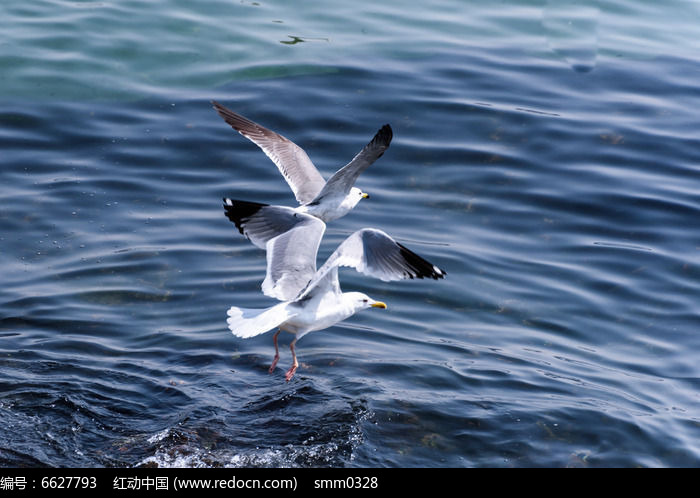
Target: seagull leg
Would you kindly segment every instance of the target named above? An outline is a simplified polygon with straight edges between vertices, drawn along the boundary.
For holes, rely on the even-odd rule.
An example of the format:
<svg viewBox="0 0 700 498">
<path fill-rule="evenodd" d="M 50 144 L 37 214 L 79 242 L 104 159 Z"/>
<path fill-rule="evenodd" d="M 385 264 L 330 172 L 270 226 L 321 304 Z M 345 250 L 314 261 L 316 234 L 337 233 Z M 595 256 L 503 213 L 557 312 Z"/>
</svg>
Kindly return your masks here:
<svg viewBox="0 0 700 498">
<path fill-rule="evenodd" d="M 293 376 L 296 371 L 299 364 L 297 360 L 297 359 L 295 351 L 295 344 L 297 339 L 296 338 L 291 342 L 290 346 L 290 349 L 292 353 L 293 361 L 293 363 L 291 367 L 286 373 L 286 381 L 288 382 Z"/>
<path fill-rule="evenodd" d="M 273 335 L 273 340 L 275 348 L 275 355 L 272 363 L 269 369 L 269 373 L 273 373 L 278 362 L 279 358 L 278 341 L 278 337 L 281 331 L 281 329 L 277 329 L 279 330 Z"/>
</svg>

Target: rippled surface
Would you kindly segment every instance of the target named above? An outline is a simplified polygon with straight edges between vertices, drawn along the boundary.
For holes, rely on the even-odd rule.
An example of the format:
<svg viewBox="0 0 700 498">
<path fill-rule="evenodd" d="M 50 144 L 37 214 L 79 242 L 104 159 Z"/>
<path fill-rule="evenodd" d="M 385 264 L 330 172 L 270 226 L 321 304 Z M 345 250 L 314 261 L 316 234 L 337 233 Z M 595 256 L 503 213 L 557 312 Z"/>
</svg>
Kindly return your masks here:
<svg viewBox="0 0 700 498">
<path fill-rule="evenodd" d="M 700 464 L 699 346 L 700 220 L 697 3 L 509 1 L 492 6 L 448 0 L 406 11 L 398 2 L 360 2 L 322 10 L 279 2 L 75 2 L 70 1 L 2 2 L 0 24 L 6 37 L 0 44 L 0 261 L 3 271 L 0 304 L 0 465 L 11 466 L 693 466 Z M 323 260 L 348 233 L 367 225 L 383 229 L 449 272 L 446 281 L 384 283 L 347 271 L 340 274 L 345 290 L 360 290 L 388 303 L 389 310 L 370 310 L 299 341 L 300 370 L 288 385 L 282 376 L 290 360 L 284 337 L 280 369 L 268 376 L 273 350 L 270 334 L 240 341 L 225 329 L 228 306 L 263 307 L 272 303 L 259 292 L 265 255 L 243 239 L 221 212 L 222 195 L 293 206 L 294 198 L 272 163 L 215 115 L 209 100 L 215 99 L 295 140 L 327 176 L 353 156 L 385 121 L 396 135 L 388 152 L 362 176 L 358 185 L 372 195 L 353 212 L 330 225 L 320 253 Z"/>
</svg>

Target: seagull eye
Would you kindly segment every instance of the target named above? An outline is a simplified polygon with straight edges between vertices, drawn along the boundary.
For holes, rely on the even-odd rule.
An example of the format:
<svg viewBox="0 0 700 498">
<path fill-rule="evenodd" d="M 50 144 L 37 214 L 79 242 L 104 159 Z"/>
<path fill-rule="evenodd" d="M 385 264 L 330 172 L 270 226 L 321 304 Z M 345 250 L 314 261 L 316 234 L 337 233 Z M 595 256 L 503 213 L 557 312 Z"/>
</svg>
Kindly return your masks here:
<svg viewBox="0 0 700 498">
<path fill-rule="evenodd" d="M 368 302 L 368 299 L 363 299 L 363 302 L 366 303 Z"/>
</svg>

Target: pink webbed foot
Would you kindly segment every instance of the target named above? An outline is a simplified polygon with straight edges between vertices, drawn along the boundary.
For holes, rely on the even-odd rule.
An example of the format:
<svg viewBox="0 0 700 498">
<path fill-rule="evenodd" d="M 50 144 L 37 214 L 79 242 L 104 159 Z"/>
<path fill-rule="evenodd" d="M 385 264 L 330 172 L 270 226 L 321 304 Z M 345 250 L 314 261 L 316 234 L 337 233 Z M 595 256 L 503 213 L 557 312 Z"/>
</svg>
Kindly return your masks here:
<svg viewBox="0 0 700 498">
<path fill-rule="evenodd" d="M 297 369 L 299 364 L 295 353 L 295 349 L 296 337 L 290 345 L 290 349 L 292 353 L 293 363 L 290 369 L 286 373 L 285 377 L 287 382 L 293 377 Z"/>
<path fill-rule="evenodd" d="M 269 372 L 271 375 L 274 371 L 279 360 L 279 354 L 276 354 L 269 368 Z"/>
<path fill-rule="evenodd" d="M 294 375 L 297 369 L 298 365 L 296 364 L 294 364 L 286 373 L 285 377 L 287 382 L 289 382 Z"/>
</svg>

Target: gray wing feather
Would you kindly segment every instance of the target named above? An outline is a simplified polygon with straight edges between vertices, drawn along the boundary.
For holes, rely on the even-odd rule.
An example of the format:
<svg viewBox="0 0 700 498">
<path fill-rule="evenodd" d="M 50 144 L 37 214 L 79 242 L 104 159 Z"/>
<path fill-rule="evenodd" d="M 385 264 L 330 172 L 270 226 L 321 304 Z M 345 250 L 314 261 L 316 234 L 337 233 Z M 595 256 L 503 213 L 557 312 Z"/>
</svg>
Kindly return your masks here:
<svg viewBox="0 0 700 498">
<path fill-rule="evenodd" d="M 281 206 L 274 206 L 224 198 L 224 208 L 227 216 L 252 243 L 260 248 L 265 249 L 269 240 L 293 228 L 301 222 L 317 218 L 297 212 L 292 208 Z"/>
<path fill-rule="evenodd" d="M 361 173 L 377 160 L 386 150 L 389 146 L 393 136 L 392 128 L 386 124 L 376 133 L 374 137 L 349 163 L 339 170 L 328 180 L 323 188 L 318 195 L 317 200 L 331 193 L 347 195 Z"/>
<path fill-rule="evenodd" d="M 323 188 L 326 182 L 316 168 L 304 150 L 286 138 L 230 110 L 217 102 L 212 102 L 214 108 L 227 123 L 242 135 L 259 146 L 262 150 L 275 164 L 291 188 L 299 204 L 305 204 L 313 200 Z"/>
<path fill-rule="evenodd" d="M 316 286 L 327 283 L 322 281 L 329 276 L 336 278 L 333 285 L 337 285 L 337 271 L 331 272 L 341 266 L 352 267 L 361 273 L 385 281 L 419 278 L 431 278 L 435 279 L 444 278 L 445 272 L 393 239 L 383 231 L 366 227 L 354 233 L 343 242 L 316 273 L 300 297 L 310 294 Z"/>
<path fill-rule="evenodd" d="M 326 227 L 325 223 L 319 219 L 309 215 L 299 215 L 297 224 L 283 233 L 269 240 L 266 245 L 267 257 L 267 270 L 266 277 L 262 285 L 262 290 L 265 295 L 284 301 L 289 301 L 296 297 L 307 285 L 316 272 L 316 259 L 319 246 Z"/>
</svg>

